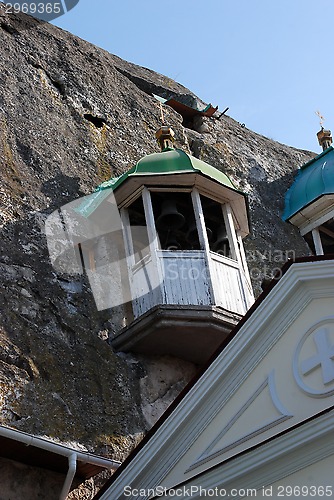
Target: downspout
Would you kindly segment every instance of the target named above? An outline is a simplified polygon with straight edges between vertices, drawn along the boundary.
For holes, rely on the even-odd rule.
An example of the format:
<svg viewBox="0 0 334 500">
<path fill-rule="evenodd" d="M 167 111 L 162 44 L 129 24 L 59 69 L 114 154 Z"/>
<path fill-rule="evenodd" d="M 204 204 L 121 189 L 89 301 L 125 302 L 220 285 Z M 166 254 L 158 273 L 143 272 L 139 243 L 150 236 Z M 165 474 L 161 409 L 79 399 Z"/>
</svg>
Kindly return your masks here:
<svg viewBox="0 0 334 500">
<path fill-rule="evenodd" d="M 74 451 L 68 458 L 69 466 L 65 481 L 60 495 L 58 500 L 66 500 L 67 496 L 69 492 L 76 472 L 77 464 L 77 455 Z"/>
<path fill-rule="evenodd" d="M 25 444 L 27 446 L 32 446 L 68 458 L 69 465 L 68 470 L 61 494 L 59 498 L 61 500 L 65 500 L 68 494 L 76 472 L 77 466 L 77 461 L 86 463 L 110 470 L 116 470 L 122 463 L 115 461 L 73 450 L 63 445 L 57 444 L 42 438 L 37 437 L 15 429 L 13 429 L 0 425 L 0 436 Z"/>
</svg>

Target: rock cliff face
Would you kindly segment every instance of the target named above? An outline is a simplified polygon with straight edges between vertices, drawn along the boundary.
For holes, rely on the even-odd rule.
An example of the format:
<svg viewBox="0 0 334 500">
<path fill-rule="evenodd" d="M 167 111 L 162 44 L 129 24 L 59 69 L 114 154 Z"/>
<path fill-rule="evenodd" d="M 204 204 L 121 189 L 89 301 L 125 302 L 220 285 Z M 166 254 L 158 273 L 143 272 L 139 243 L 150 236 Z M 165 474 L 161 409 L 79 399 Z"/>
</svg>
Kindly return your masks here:
<svg viewBox="0 0 334 500">
<path fill-rule="evenodd" d="M 57 275 L 50 264 L 43 229 L 44 220 L 53 210 L 78 197 L 91 193 L 97 184 L 128 169 L 141 157 L 157 150 L 154 135 L 160 124 L 158 102 L 150 95 L 194 97 L 191 92 L 175 82 L 150 70 L 133 65 L 59 29 L 24 16 L 8 17 L 0 3 L 1 70 L 0 75 L 0 163 L 1 167 L 0 202 L 0 410 L 0 422 L 22 430 L 67 442 L 79 443 L 89 449 L 116 459 L 123 459 L 195 371 L 195 367 L 172 359 L 157 359 L 114 354 L 105 339 L 113 328 L 113 319 L 108 311 L 97 312 L 87 281 L 82 276 L 66 277 Z M 206 120 L 208 132 L 204 134 L 182 126 L 182 117 L 167 105 L 164 110 L 166 121 L 174 128 L 178 146 L 227 173 L 239 188 L 249 193 L 250 211 L 253 232 L 244 242 L 256 293 L 260 293 L 260 283 L 290 256 L 309 254 L 308 248 L 296 230 L 280 219 L 285 193 L 292 181 L 296 168 L 314 155 L 288 147 L 256 134 L 227 116 Z"/>
</svg>

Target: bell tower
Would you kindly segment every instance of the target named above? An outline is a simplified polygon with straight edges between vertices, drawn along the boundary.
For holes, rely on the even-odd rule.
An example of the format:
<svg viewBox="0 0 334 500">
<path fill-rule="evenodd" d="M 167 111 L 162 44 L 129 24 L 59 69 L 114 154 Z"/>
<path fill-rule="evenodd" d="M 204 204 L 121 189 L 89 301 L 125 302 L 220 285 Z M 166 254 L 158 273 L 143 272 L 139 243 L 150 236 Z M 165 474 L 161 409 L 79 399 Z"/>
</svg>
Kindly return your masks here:
<svg viewBox="0 0 334 500">
<path fill-rule="evenodd" d="M 246 312 L 254 300 L 242 240 L 249 232 L 246 196 L 235 188 L 227 176 L 208 164 L 173 147 L 174 133 L 170 127 L 162 126 L 156 135 L 161 151 L 142 158 L 133 169 L 116 182 L 113 192 L 120 211 L 123 227 L 130 289 L 132 316 L 125 327 L 116 334 L 110 343 L 115 350 L 151 354 L 169 354 L 199 364 L 205 362 Z"/>
<path fill-rule="evenodd" d="M 98 309 L 111 309 L 118 328 L 110 342 L 116 351 L 161 355 L 171 355 L 198 364 L 204 363 L 222 342 L 250 307 L 254 300 L 242 239 L 249 234 L 247 196 L 237 189 L 223 172 L 173 146 L 174 133 L 170 127 L 162 126 L 156 135 L 161 151 L 142 157 L 135 166 L 120 176 L 105 182 L 91 195 L 62 209 L 62 222 L 70 221 L 67 233 L 60 232 L 59 239 L 64 247 L 79 256 L 78 269 L 82 269 L 88 277 Z M 62 228 L 57 211 L 55 228 Z"/>
</svg>

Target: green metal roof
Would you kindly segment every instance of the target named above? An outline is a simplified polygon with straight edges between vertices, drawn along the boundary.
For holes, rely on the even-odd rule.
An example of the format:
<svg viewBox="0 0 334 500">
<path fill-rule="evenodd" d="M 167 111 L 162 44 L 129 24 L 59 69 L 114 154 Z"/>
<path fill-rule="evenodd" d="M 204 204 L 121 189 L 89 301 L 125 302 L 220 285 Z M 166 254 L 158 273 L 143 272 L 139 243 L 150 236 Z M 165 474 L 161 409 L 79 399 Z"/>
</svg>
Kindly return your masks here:
<svg viewBox="0 0 334 500">
<path fill-rule="evenodd" d="M 288 220 L 299 211 L 309 205 L 322 196 L 328 194 L 334 194 L 334 151 L 333 146 L 329 148 L 302 166 L 294 182 L 286 194 L 285 203 L 285 209 L 282 218 L 286 221 Z"/>
<path fill-rule="evenodd" d="M 145 175 L 168 175 L 177 173 L 198 172 L 231 189 L 238 191 L 232 183 L 228 176 L 222 172 L 208 164 L 190 155 L 179 149 L 167 148 L 164 151 L 148 155 L 139 160 L 136 165 L 119 177 L 110 179 L 99 186 L 95 192 L 84 200 L 81 206 L 77 209 L 83 216 L 88 217 L 92 214 L 104 199 L 110 194 L 110 190 L 114 191 L 130 177 Z"/>
<path fill-rule="evenodd" d="M 169 174 L 185 172 L 199 172 L 226 186 L 236 189 L 226 174 L 206 163 L 190 155 L 179 149 L 170 148 L 163 151 L 164 152 L 150 154 L 139 160 L 133 173 L 129 173 L 129 175 L 154 174 Z"/>
</svg>

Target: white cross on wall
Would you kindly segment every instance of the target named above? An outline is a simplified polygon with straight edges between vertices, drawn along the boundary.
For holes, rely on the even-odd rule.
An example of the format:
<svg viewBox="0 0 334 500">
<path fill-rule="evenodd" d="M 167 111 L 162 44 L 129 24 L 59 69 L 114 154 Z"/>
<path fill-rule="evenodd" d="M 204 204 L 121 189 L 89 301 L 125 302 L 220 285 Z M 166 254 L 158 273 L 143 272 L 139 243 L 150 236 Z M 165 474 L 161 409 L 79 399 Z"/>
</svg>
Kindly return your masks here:
<svg viewBox="0 0 334 500">
<path fill-rule="evenodd" d="M 313 338 L 317 348 L 317 354 L 306 360 L 302 361 L 300 366 L 302 374 L 305 376 L 320 366 L 321 366 L 323 379 L 324 384 L 328 384 L 334 381 L 334 345 L 331 345 L 330 341 L 328 337 L 328 330 L 324 328 L 315 333 Z"/>
</svg>

